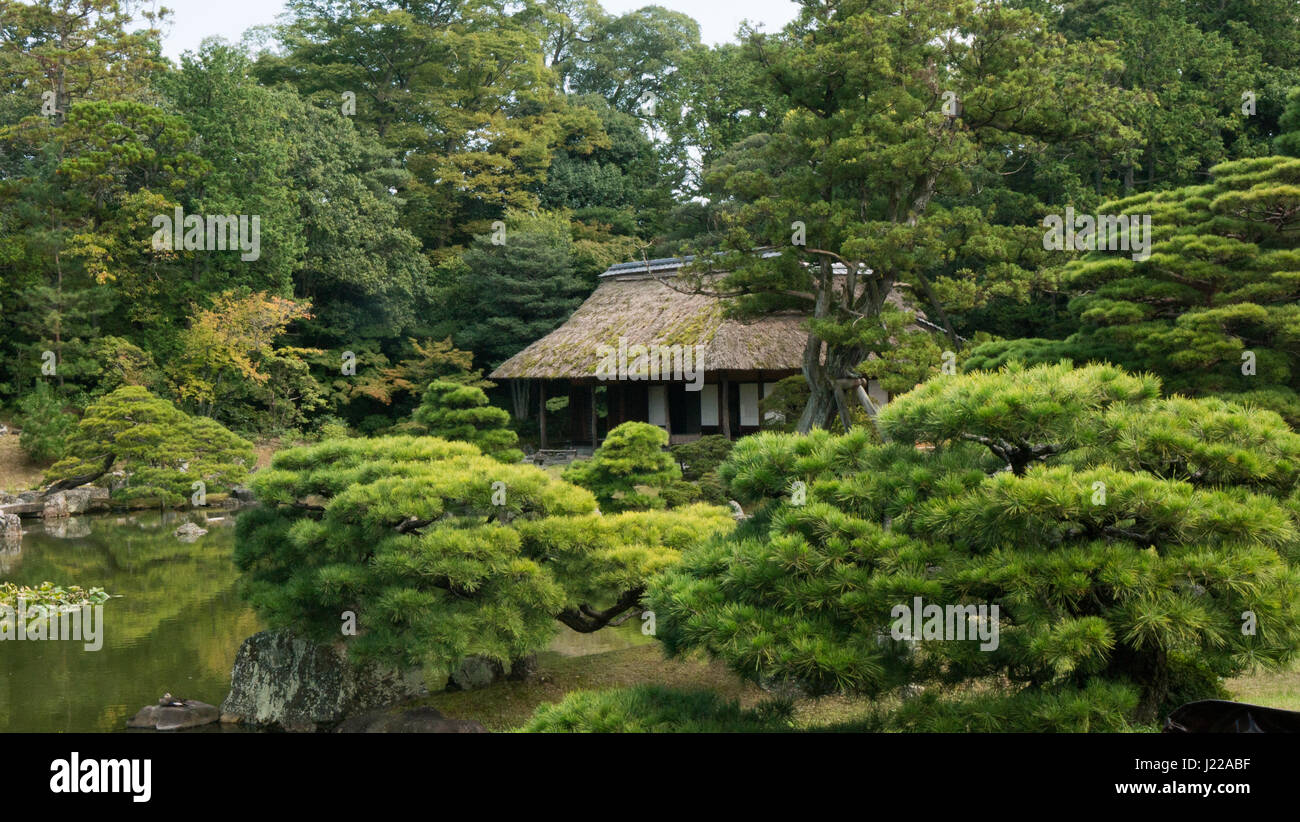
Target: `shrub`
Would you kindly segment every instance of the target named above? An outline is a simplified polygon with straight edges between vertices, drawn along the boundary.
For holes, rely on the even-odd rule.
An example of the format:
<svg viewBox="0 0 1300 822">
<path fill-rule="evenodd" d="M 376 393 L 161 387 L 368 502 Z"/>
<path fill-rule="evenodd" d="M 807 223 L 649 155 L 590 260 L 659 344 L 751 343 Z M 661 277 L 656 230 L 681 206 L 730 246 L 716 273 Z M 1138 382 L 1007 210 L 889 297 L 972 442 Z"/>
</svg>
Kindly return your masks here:
<svg viewBox="0 0 1300 822">
<path fill-rule="evenodd" d="M 18 402 L 18 415 L 16 420 L 21 430 L 19 441 L 20 446 L 30 459 L 36 462 L 47 462 L 60 459 L 65 455 L 69 440 L 76 427 L 77 419 L 69 410 L 67 405 L 46 382 L 39 382 Z"/>
<path fill-rule="evenodd" d="M 445 380 L 436 380 L 430 384 L 420 407 L 414 412 L 414 419 L 429 435 L 475 444 L 486 454 L 506 463 L 514 463 L 523 460 L 523 453 L 517 447 L 517 435 L 508 428 L 509 414 L 504 410 L 491 406 L 484 391 L 477 386 L 461 384 Z"/>
<path fill-rule="evenodd" d="M 732 450 L 734 443 L 722 435 L 706 435 L 694 441 L 672 446 L 670 450 L 675 460 L 680 464 L 683 478 L 689 481 L 698 482 L 706 475 L 715 471 L 726 459 Z"/>
<path fill-rule="evenodd" d="M 665 448 L 669 437 L 660 427 L 640 422 L 626 422 L 614 428 L 589 460 L 572 463 L 563 473 L 564 478 L 593 492 L 604 511 L 614 511 L 659 508 L 665 505 L 665 499 L 638 491 L 638 485 L 660 490 L 681 479 L 683 474 Z"/>
<path fill-rule="evenodd" d="M 693 442 L 680 444 L 672 447 L 671 452 L 682 467 L 683 477 L 687 482 L 694 483 L 697 490 L 691 498 L 697 498 L 713 504 L 726 504 L 728 499 L 725 489 L 717 475 L 717 468 L 726 460 L 735 443 L 720 435 L 707 435 Z M 677 504 L 670 500 L 669 506 Z"/>
<path fill-rule="evenodd" d="M 166 505 L 178 505 L 192 494 L 194 482 L 203 481 L 209 494 L 242 483 L 256 460 L 252 445 L 207 417 L 191 417 L 139 386 L 125 386 L 93 402 L 86 410 L 68 444 L 66 457 L 50 467 L 45 478 L 57 487 L 71 487 L 92 482 L 116 469 L 125 475 L 125 485 L 112 491 L 117 499 L 156 499 Z"/>
</svg>

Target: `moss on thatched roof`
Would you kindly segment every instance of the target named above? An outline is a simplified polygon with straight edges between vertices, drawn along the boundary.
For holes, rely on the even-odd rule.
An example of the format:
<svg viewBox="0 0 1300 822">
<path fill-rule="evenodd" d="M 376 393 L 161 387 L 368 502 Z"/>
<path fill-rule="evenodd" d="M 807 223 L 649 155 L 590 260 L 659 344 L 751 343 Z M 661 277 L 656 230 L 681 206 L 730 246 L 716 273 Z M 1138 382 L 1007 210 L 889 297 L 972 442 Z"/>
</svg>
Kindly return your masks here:
<svg viewBox="0 0 1300 822">
<path fill-rule="evenodd" d="M 595 377 L 601 345 L 617 347 L 621 336 L 631 345 L 702 345 L 705 372 L 728 370 L 799 370 L 807 333 L 802 316 L 796 314 L 772 315 L 748 323 L 724 317 L 724 301 L 707 295 L 685 294 L 669 286 L 668 281 L 646 276 L 604 277 L 594 292 L 563 325 L 535 342 L 494 370 L 491 379 L 523 378 L 546 379 L 585 378 Z"/>
</svg>

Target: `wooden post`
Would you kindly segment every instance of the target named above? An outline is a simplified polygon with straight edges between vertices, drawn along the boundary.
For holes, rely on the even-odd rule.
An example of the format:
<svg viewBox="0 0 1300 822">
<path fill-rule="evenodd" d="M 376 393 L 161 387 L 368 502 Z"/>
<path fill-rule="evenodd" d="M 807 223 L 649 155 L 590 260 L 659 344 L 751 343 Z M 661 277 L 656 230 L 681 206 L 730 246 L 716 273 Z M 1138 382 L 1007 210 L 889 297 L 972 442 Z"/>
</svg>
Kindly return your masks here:
<svg viewBox="0 0 1300 822">
<path fill-rule="evenodd" d="M 597 411 L 597 384 L 593 382 L 591 388 L 591 411 L 590 415 L 591 425 L 591 430 L 593 449 L 598 448 L 598 439 L 597 428 L 598 424 Z"/>
<path fill-rule="evenodd" d="M 546 380 L 539 380 L 540 398 L 539 414 L 540 434 L 540 450 L 547 450 L 546 404 L 547 400 L 546 393 Z"/>
<path fill-rule="evenodd" d="M 719 393 L 720 401 L 720 417 L 723 435 L 730 441 L 731 435 L 729 413 L 729 382 L 724 373 L 721 377 Z"/>
<path fill-rule="evenodd" d="M 669 443 L 671 446 L 672 428 L 671 403 L 671 393 L 672 383 L 665 383 L 665 401 L 664 406 L 665 422 L 665 426 L 669 439 Z"/>
</svg>

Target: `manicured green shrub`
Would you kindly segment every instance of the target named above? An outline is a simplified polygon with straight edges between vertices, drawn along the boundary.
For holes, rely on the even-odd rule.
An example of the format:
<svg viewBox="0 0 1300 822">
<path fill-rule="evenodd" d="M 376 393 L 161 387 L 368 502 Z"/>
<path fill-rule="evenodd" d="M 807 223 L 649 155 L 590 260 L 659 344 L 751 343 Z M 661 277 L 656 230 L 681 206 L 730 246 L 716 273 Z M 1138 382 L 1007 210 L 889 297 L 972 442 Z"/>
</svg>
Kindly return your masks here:
<svg viewBox="0 0 1300 822">
<path fill-rule="evenodd" d="M 689 481 L 698 482 L 706 475 L 715 471 L 726 459 L 731 452 L 734 445 L 732 441 L 721 435 L 706 435 L 694 441 L 672 446 L 670 450 L 675 460 L 680 464 L 683 478 Z"/>
<path fill-rule="evenodd" d="M 734 443 L 722 435 L 709 435 L 692 442 L 679 444 L 670 449 L 674 457 L 681 466 L 684 480 L 694 485 L 696 490 L 692 497 L 714 504 L 726 504 L 728 500 L 725 489 L 718 477 L 717 470 L 731 452 Z M 670 507 L 678 504 L 671 496 L 668 503 Z"/>
<path fill-rule="evenodd" d="M 72 487 L 94 481 L 113 471 L 121 471 L 126 484 L 112 491 L 115 499 L 158 499 L 163 505 L 177 505 L 192 497 L 200 481 L 206 494 L 225 490 L 244 481 L 256 458 L 251 444 L 208 417 L 191 417 L 139 386 L 124 386 L 97 400 L 86 409 L 67 445 L 67 455 L 49 469 L 45 479 L 59 487 Z"/>
<path fill-rule="evenodd" d="M 506 463 L 515 463 L 523 459 L 523 453 L 517 448 L 518 436 L 508 428 L 509 414 L 505 410 L 491 406 L 484 391 L 480 387 L 443 380 L 436 380 L 429 385 L 422 403 L 414 413 L 414 421 L 429 435 L 472 443 L 477 446 L 486 454 Z"/>
<path fill-rule="evenodd" d="M 668 443 L 668 434 L 657 426 L 639 422 L 626 422 L 614 428 L 589 460 L 574 462 L 563 473 L 564 478 L 593 492 L 603 511 L 641 510 L 665 507 L 666 501 L 662 496 L 645 493 L 637 486 L 646 487 L 659 491 L 682 479 L 682 473 L 671 454 L 663 449 Z"/>
</svg>

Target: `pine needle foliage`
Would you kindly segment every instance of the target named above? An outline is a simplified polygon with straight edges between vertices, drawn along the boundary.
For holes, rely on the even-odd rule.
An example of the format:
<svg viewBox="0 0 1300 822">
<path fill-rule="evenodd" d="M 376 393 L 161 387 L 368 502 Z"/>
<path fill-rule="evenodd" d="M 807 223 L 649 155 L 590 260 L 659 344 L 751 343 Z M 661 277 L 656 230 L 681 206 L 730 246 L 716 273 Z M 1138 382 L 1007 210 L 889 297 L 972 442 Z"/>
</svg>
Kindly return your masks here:
<svg viewBox="0 0 1300 822">
<path fill-rule="evenodd" d="M 485 393 L 480 387 L 444 380 L 434 380 L 428 387 L 422 403 L 414 413 L 415 422 L 424 429 L 421 433 L 452 440 L 468 442 L 477 446 L 485 453 L 503 462 L 512 463 L 522 461 L 523 453 L 517 447 L 518 436 L 509 428 L 509 414 L 505 410 L 491 406 Z"/>
<path fill-rule="evenodd" d="M 292 627 L 319 642 L 345 641 L 351 656 L 398 666 L 424 666 L 432 676 L 447 676 L 467 656 L 484 656 L 506 665 L 547 646 L 560 621 L 579 631 L 594 631 L 638 609 L 647 576 L 672 566 L 684 548 L 734 526 L 725 509 L 697 506 L 667 515 L 653 512 L 601 517 L 592 494 L 531 465 L 501 463 L 470 444 L 431 437 L 400 436 L 370 439 L 341 439 L 279 452 L 270 467 L 254 476 L 252 487 L 263 506 L 240 517 L 235 561 L 245 573 L 247 594 L 270 625 Z M 343 634 L 346 613 L 356 616 L 356 636 Z"/>
<path fill-rule="evenodd" d="M 564 479 L 591 490 L 595 494 L 602 510 L 611 512 L 661 508 L 666 504 L 662 497 L 646 493 L 640 488 L 663 489 L 682 480 L 682 472 L 672 455 L 665 450 L 669 440 L 667 433 L 656 425 L 634 421 L 624 423 L 614 428 L 589 460 L 574 462 L 564 472 Z"/>
<path fill-rule="evenodd" d="M 98 399 L 87 408 L 68 441 L 65 457 L 49 468 L 45 480 L 73 486 L 91 482 L 111 472 L 120 472 L 124 482 L 112 491 L 113 499 L 153 499 L 172 507 L 193 496 L 195 482 L 203 482 L 206 494 L 225 490 L 244 481 L 255 460 L 252 444 L 207 417 L 191 416 L 139 386 L 124 386 Z"/>
<path fill-rule="evenodd" d="M 1278 410 L 1293 426 L 1300 424 L 1300 348 L 1294 343 L 1300 330 L 1300 253 L 1295 236 L 1300 214 L 1300 157 L 1264 156 L 1221 163 L 1211 168 L 1209 184 L 1143 193 L 1100 205 L 1099 214 L 1151 217 L 1150 257 L 1105 250 L 1092 251 L 1066 264 L 1060 274 L 1074 296 L 1069 306 L 1081 329 L 1064 341 L 1027 339 L 988 343 L 976 348 L 963 366 L 968 370 L 990 369 L 1015 359 L 1032 364 L 1068 357 L 1077 363 L 1106 362 L 1159 375 L 1167 390 L 1197 396 L 1222 396 Z"/>
<path fill-rule="evenodd" d="M 914 708 L 893 727 L 920 730 L 991 730 L 1003 721 L 1020 730 L 1109 730 L 1154 722 L 1161 711 L 1187 700 L 1221 695 L 1220 680 L 1259 665 L 1278 666 L 1293 660 L 1300 645 L 1300 534 L 1293 480 L 1300 438 L 1274 413 L 1217 399 L 1161 398 L 1159 380 L 1108 366 L 1043 366 L 937 377 L 883 409 L 880 423 L 890 442 L 878 446 L 863 434 L 762 435 L 741 440 L 719 472 L 757 514 L 733 534 L 692 549 L 649 590 L 660 638 L 672 655 L 703 649 L 755 682 L 788 682 L 808 693 L 884 694 L 904 684 L 920 685 L 933 695 L 957 685 L 980 699 L 946 696 L 948 706 L 928 719 Z M 916 596 L 928 604 L 998 606 L 999 643 L 982 651 L 978 640 L 895 639 L 896 605 L 913 605 Z M 796 483 L 806 484 L 806 501 L 798 505 Z"/>
</svg>

